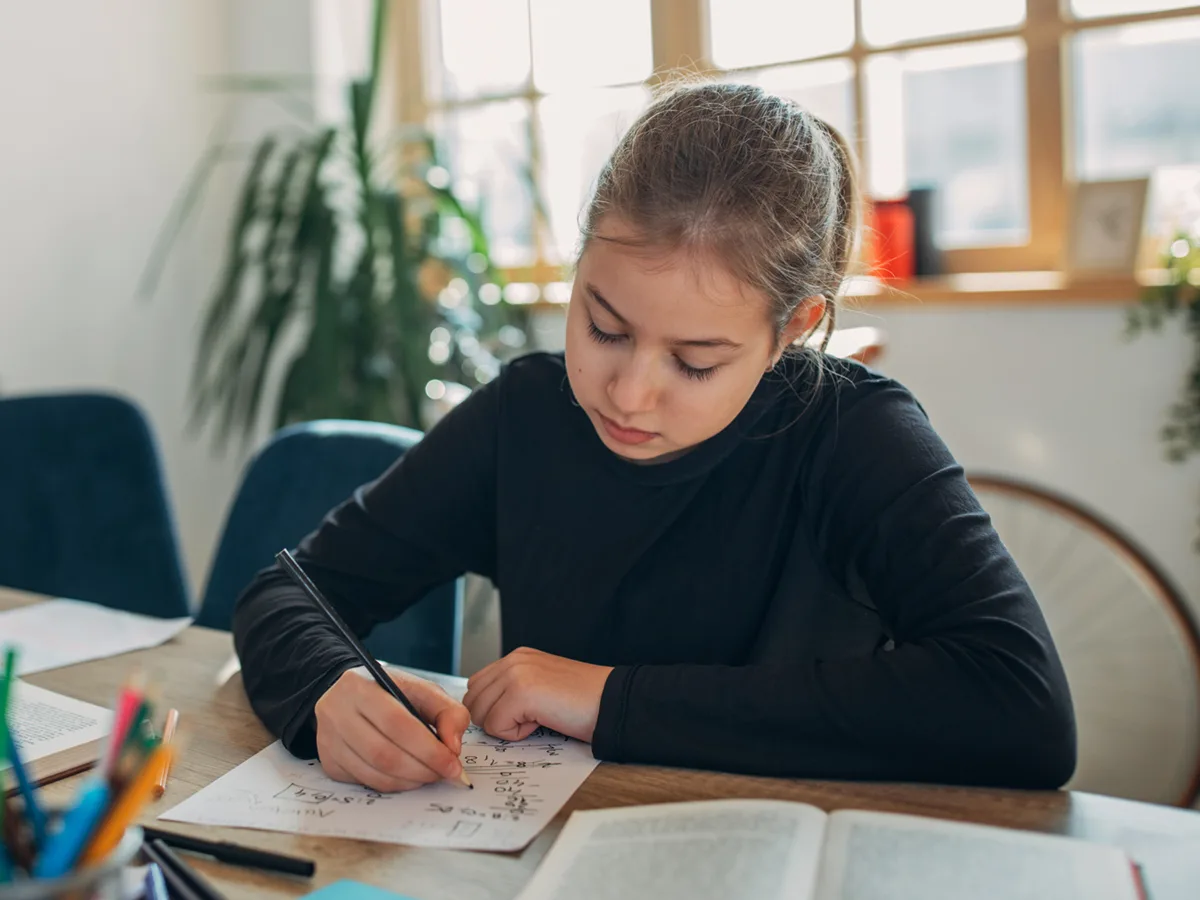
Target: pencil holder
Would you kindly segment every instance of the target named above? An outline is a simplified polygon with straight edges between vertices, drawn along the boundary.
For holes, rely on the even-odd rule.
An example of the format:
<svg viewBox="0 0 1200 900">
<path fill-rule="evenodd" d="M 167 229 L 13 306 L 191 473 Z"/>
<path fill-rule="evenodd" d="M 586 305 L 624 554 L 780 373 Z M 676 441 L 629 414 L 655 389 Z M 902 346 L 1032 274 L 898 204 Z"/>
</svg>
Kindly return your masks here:
<svg viewBox="0 0 1200 900">
<path fill-rule="evenodd" d="M 0 900 L 122 900 L 125 871 L 139 853 L 143 839 L 141 827 L 133 826 L 126 830 L 120 842 L 107 858 L 99 863 L 58 878 L 42 879 L 20 876 L 14 881 L 0 884 Z"/>
</svg>

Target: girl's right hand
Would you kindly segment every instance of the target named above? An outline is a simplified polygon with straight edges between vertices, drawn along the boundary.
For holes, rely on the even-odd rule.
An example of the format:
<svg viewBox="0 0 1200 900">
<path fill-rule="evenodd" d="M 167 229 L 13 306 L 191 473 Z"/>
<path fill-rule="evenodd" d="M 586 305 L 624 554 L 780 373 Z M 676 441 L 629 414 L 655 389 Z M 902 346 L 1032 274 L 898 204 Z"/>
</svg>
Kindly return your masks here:
<svg viewBox="0 0 1200 900">
<path fill-rule="evenodd" d="M 457 780 L 463 770 L 459 758 L 463 735 L 470 722 L 469 711 L 436 684 L 403 672 L 387 672 L 408 699 L 437 730 L 437 738 L 401 704 L 376 684 L 364 667 L 345 672 L 318 700 L 315 707 L 317 755 L 327 775 L 337 781 L 357 783 L 381 792 L 405 791 L 444 779 Z"/>
</svg>

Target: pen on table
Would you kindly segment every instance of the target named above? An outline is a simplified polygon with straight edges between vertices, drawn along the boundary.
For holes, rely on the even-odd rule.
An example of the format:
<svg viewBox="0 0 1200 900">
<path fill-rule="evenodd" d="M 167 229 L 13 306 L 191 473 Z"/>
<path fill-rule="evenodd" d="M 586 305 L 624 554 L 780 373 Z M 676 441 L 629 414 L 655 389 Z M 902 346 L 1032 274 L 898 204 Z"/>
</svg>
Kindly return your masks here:
<svg viewBox="0 0 1200 900">
<path fill-rule="evenodd" d="M 173 739 L 178 722 L 179 714 L 177 709 L 173 708 L 168 711 L 162 736 L 162 744 L 170 744 Z M 170 771 L 170 761 L 168 760 L 163 766 L 153 790 L 153 795 L 155 799 L 161 798 L 165 792 Z"/>
<path fill-rule="evenodd" d="M 161 867 L 155 862 L 149 862 L 144 882 L 146 900 L 171 900 L 167 887 Z"/>
<path fill-rule="evenodd" d="M 149 842 L 143 842 L 142 853 L 151 864 L 157 865 L 168 887 L 171 900 L 211 900 L 192 887 L 180 872 L 176 871 L 157 849 Z"/>
<path fill-rule="evenodd" d="M 223 896 L 177 855 L 161 840 L 155 839 L 143 845 L 143 851 L 162 867 L 165 876 L 173 873 L 189 887 L 194 895 L 204 900 L 224 900 Z"/>
<path fill-rule="evenodd" d="M 303 570 L 289 551 L 285 548 L 276 555 L 276 560 L 327 617 L 358 657 L 377 684 L 399 702 L 436 737 L 438 732 L 424 719 L 415 707 L 362 644 Z M 464 769 L 458 780 L 466 787 L 474 788 Z"/>
<path fill-rule="evenodd" d="M 251 848 L 228 842 L 211 841 L 149 827 L 142 827 L 146 840 L 159 840 L 173 848 L 211 856 L 221 862 L 307 877 L 311 877 L 315 871 L 315 863 L 311 860 Z"/>
</svg>

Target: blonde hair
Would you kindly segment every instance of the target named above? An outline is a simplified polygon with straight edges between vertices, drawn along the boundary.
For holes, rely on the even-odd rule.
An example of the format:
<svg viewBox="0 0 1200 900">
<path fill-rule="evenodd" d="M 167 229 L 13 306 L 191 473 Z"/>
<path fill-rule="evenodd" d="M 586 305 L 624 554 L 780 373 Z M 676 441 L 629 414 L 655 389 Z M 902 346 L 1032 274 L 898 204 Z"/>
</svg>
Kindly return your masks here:
<svg viewBox="0 0 1200 900">
<path fill-rule="evenodd" d="M 848 272 L 857 224 L 858 195 L 854 164 L 848 145 L 835 129 L 793 102 L 746 84 L 692 83 L 674 87 L 660 94 L 625 134 L 602 170 L 582 224 L 582 246 L 599 237 L 596 230 L 604 216 L 616 215 L 631 226 L 638 238 L 619 242 L 640 247 L 714 254 L 741 280 L 771 299 L 771 321 L 779 337 L 805 299 L 818 295 L 826 300 L 826 313 L 813 331 L 826 327 L 826 343 L 836 320 L 836 299 Z"/>
</svg>

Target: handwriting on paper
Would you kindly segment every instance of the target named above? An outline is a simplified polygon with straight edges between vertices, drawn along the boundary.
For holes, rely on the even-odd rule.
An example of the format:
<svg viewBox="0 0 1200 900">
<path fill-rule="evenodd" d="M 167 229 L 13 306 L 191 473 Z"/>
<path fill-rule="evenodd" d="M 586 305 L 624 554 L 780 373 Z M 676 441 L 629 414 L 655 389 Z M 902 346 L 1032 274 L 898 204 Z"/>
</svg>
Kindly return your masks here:
<svg viewBox="0 0 1200 900">
<path fill-rule="evenodd" d="M 328 779 L 317 762 L 297 760 L 277 742 L 163 815 L 164 819 L 202 824 L 255 828 L 425 846 L 488 850 L 517 850 L 529 844 L 597 765 L 589 746 L 542 727 L 521 742 L 491 738 L 474 726 L 464 736 L 461 760 L 476 789 L 468 792 L 444 782 L 401 794 L 386 794 Z"/>
</svg>

